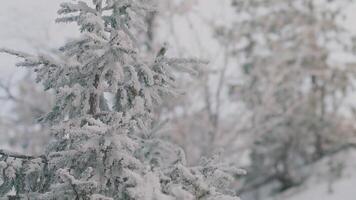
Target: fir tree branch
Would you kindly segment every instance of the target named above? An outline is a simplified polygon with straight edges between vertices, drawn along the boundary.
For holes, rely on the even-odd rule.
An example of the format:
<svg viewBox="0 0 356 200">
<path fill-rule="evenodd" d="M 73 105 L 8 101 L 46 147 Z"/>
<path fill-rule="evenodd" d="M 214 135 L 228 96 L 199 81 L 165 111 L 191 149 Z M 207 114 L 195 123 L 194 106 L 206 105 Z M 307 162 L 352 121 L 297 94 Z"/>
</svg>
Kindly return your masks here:
<svg viewBox="0 0 356 200">
<path fill-rule="evenodd" d="M 0 155 L 2 155 L 4 157 L 10 157 L 20 159 L 29 160 L 40 159 L 38 158 L 42 159 L 42 161 L 46 163 L 47 161 L 47 157 L 45 155 L 35 156 L 22 154 L 14 152 L 11 152 L 6 150 L 0 149 Z"/>
<path fill-rule="evenodd" d="M 22 58 L 26 58 L 31 56 L 30 55 L 19 51 L 16 51 L 4 48 L 0 48 L 0 53 L 4 53 L 15 56 Z"/>
</svg>

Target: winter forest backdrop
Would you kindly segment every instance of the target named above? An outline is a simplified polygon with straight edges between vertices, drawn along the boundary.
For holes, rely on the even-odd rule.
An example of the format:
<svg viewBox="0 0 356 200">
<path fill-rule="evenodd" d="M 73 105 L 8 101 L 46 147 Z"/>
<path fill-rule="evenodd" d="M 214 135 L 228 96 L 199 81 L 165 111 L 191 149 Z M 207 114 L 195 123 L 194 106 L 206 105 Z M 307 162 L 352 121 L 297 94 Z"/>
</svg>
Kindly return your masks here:
<svg viewBox="0 0 356 200">
<path fill-rule="evenodd" d="M 189 67 L 182 69 L 193 73 L 173 73 L 178 89 L 173 96 L 164 97 L 159 105 L 153 106 L 153 121 L 157 122 L 152 129 L 160 140 L 179 145 L 185 152 L 186 166 L 210 166 L 210 162 L 202 158 L 211 158 L 239 170 L 233 175 L 226 189 L 219 178 L 216 183 L 201 169 L 202 182 L 191 188 L 184 178 L 180 191 L 162 185 L 162 194 L 149 194 L 147 187 L 137 184 L 139 193 L 131 192 L 128 197 L 115 197 L 98 189 L 98 195 L 92 194 L 91 199 L 110 199 L 99 195 L 105 195 L 114 199 L 203 199 L 218 200 L 229 199 L 236 194 L 243 200 L 309 200 L 314 199 L 337 200 L 354 200 L 356 196 L 356 84 L 356 2 L 349 0 L 156 0 L 149 0 L 155 5 L 155 11 L 145 15 L 144 22 L 147 29 L 136 38 L 146 57 L 154 57 L 164 48 L 168 58 L 185 58 Z M 50 141 L 53 126 L 37 121 L 50 112 L 56 101 L 55 87 L 45 92 L 40 84 L 35 83 L 36 75 L 31 69 L 16 66 L 20 59 L 0 53 L 0 149 L 28 155 L 42 155 Z M 64 2 L 79 2 L 66 0 L 13 0 L 0 3 L 0 48 L 12 49 L 36 55 L 58 55 L 57 49 L 67 42 L 80 37 L 80 32 L 76 24 L 55 22 L 60 4 Z M 197 197 L 204 181 L 208 185 L 209 197 Z M 153 144 L 148 152 L 169 155 L 165 146 L 156 150 Z M 14 182 L 10 190 L 2 194 L 3 185 L 0 188 L 0 197 L 17 192 Z M 78 177 L 69 170 L 68 174 L 64 172 L 58 176 Z M 55 190 L 49 189 L 45 194 L 55 198 Z M 158 60 L 158 55 L 154 64 L 165 62 L 174 65 L 173 61 Z M 6 182 L 10 176 L 0 177 L 0 185 Z M 142 116 L 143 125 L 150 120 Z M 3 154 L 0 158 L 0 170 L 4 159 Z M 218 173 L 230 172 L 226 167 Z M 155 181 L 143 176 L 148 183 Z M 230 194 L 229 198 L 219 194 Z M 164 159 L 165 164 L 172 162 Z M 226 175 L 221 175 L 225 182 Z M 214 170 L 214 176 L 219 176 Z"/>
</svg>

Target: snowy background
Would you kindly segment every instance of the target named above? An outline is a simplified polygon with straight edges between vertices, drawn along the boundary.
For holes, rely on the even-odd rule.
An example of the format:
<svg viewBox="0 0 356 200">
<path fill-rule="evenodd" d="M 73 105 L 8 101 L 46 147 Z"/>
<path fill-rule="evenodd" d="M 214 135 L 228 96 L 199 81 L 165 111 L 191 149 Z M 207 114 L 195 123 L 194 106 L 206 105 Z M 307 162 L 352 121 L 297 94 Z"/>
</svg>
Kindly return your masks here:
<svg viewBox="0 0 356 200">
<path fill-rule="evenodd" d="M 4 47 L 29 52 L 46 52 L 61 45 L 65 41 L 78 35 L 78 32 L 74 26 L 69 24 L 65 26 L 54 23 L 59 4 L 63 0 L 14 0 L 8 1 L 2 0 L 0 8 L 0 47 Z M 185 15 L 186 10 L 180 14 L 170 15 L 166 13 L 166 19 L 160 22 L 161 27 L 157 37 L 160 42 L 168 41 L 171 49 L 169 53 L 173 55 L 192 55 L 199 58 L 208 59 L 213 69 L 219 69 L 219 65 L 223 62 L 223 58 L 218 54 L 220 47 L 213 37 L 209 26 L 213 18 L 215 25 L 223 24 L 224 25 L 229 24 L 235 16 L 228 0 L 200 0 L 191 4 L 187 3 L 186 7 L 192 11 Z M 330 158 L 323 159 L 316 164 L 317 173 L 305 183 L 301 186 L 288 191 L 280 197 L 275 197 L 278 199 L 291 200 L 310 200 L 314 199 L 327 200 L 356 200 L 356 150 L 351 149 L 334 155 Z M 27 71 L 15 67 L 16 59 L 0 53 L 0 80 L 16 83 Z M 329 178 L 329 171 L 324 169 L 324 164 L 329 162 L 328 159 L 335 160 L 342 160 L 345 166 L 341 176 L 331 184 Z M 348 17 L 344 22 L 344 26 L 356 33 L 356 4 L 350 7 L 345 11 Z M 0 107 L 0 117 L 7 115 L 11 106 L 10 102 L 5 102 Z M 354 98 L 350 96 L 350 101 L 353 102 Z M 177 1 L 177 5 L 185 0 Z M 223 112 L 232 112 L 230 109 Z M 174 36 L 171 31 L 175 32 Z M 242 143 L 245 141 L 238 141 Z"/>
</svg>

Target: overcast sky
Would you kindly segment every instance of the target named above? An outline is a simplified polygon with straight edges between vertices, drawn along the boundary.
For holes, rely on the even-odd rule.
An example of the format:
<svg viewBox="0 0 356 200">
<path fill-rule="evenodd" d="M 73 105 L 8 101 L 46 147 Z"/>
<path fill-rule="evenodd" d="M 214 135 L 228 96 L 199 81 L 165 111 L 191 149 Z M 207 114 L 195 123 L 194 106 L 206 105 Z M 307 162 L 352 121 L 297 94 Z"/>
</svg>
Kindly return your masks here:
<svg viewBox="0 0 356 200">
<path fill-rule="evenodd" d="M 64 0 L 2 0 L 0 8 L 0 47 L 4 47 L 28 52 L 43 51 L 47 49 L 57 47 L 64 43 L 67 38 L 75 37 L 78 33 L 74 25 L 55 24 L 54 21 L 57 15 L 56 12 L 60 4 Z M 177 40 L 171 33 L 170 27 L 161 27 L 159 37 L 161 41 L 169 41 L 174 51 L 174 46 L 177 46 L 185 52 L 193 56 L 210 59 L 211 65 L 219 67 L 219 57 L 217 53 L 220 50 L 216 48 L 216 42 L 211 37 L 211 31 L 205 23 L 209 23 L 212 18 L 217 23 L 226 23 L 233 19 L 233 10 L 229 7 L 230 0 L 189 0 L 192 1 L 200 1 L 200 3 L 191 8 L 192 12 L 188 16 L 184 15 L 174 17 L 175 31 L 180 36 Z M 16 58 L 4 54 L 0 54 L 0 81 L 8 80 L 11 76 L 16 81 L 16 75 L 24 71 L 13 66 L 16 62 Z M 356 3 L 355 6 L 350 6 L 347 11 L 348 17 L 345 24 L 356 33 Z M 200 39 L 200 44 L 196 40 Z M 204 52 L 199 50 L 204 48 Z M 186 7 L 191 5 L 187 4 Z M 182 2 L 183 0 L 177 1 Z"/>
<path fill-rule="evenodd" d="M 13 0 L 9 1 L 2 1 L 0 8 L 0 47 L 10 48 L 25 51 L 34 51 L 40 47 L 45 47 L 47 48 L 57 46 L 72 34 L 75 33 L 73 27 L 69 26 L 63 28 L 54 23 L 54 21 L 59 4 L 62 0 Z M 3 79 L 8 77 L 19 70 L 13 67 L 16 59 L 2 54 L 0 57 L 0 78 Z"/>
</svg>

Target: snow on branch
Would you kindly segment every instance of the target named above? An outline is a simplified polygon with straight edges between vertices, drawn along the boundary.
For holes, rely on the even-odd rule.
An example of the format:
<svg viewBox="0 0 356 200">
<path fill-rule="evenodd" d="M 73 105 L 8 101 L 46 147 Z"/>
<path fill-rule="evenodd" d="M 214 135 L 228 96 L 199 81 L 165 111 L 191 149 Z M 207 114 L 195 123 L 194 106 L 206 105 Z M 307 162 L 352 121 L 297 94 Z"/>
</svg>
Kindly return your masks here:
<svg viewBox="0 0 356 200">
<path fill-rule="evenodd" d="M 47 162 L 47 159 L 45 155 L 35 156 L 31 155 L 27 155 L 14 152 L 12 152 L 5 150 L 0 149 L 0 155 L 3 157 L 8 157 L 20 159 L 29 160 L 39 159 L 39 158 L 43 160 L 41 161 Z"/>
</svg>

